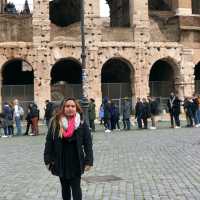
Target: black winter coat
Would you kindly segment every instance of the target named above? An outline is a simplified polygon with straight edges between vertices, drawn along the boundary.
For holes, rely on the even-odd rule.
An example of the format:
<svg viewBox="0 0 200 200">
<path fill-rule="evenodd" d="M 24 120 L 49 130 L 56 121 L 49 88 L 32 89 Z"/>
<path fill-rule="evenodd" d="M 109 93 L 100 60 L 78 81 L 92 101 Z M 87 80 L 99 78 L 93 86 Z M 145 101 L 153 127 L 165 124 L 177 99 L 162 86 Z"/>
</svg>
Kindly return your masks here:
<svg viewBox="0 0 200 200">
<path fill-rule="evenodd" d="M 52 174 L 61 177 L 65 176 L 64 175 L 63 165 L 62 154 L 62 148 L 63 141 L 62 143 L 62 138 L 59 137 L 59 127 L 56 128 L 54 133 L 52 129 L 52 124 L 51 124 L 46 137 L 46 142 L 44 152 L 44 161 L 47 166 L 48 164 L 52 165 L 51 170 Z M 80 124 L 79 128 L 75 130 L 74 135 L 75 133 L 77 144 L 77 148 L 78 156 L 80 164 L 80 170 L 81 174 L 83 174 L 85 165 L 93 166 L 93 156 L 92 143 L 91 134 L 88 127 L 86 123 L 85 122 Z"/>
<path fill-rule="evenodd" d="M 172 108 L 170 104 L 170 100 L 169 98 L 167 104 L 169 111 L 169 113 L 173 114 L 171 113 L 176 114 L 180 114 L 180 110 L 181 102 L 176 96 L 172 104 Z"/>
</svg>

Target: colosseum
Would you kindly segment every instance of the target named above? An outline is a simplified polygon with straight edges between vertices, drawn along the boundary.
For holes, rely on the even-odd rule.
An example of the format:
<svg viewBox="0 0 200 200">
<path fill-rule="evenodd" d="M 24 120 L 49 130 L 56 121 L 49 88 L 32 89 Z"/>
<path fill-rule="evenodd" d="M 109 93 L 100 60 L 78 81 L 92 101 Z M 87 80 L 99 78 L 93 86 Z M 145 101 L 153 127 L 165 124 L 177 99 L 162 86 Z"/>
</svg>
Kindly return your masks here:
<svg viewBox="0 0 200 200">
<path fill-rule="evenodd" d="M 81 52 L 80 13 L 80 0 L 33 0 L 33 14 L 22 15 L 5 12 L 5 0 L 1 0 L 0 30 L 0 52 L 1 86 L 0 103 L 17 98 L 24 104 L 28 102 L 35 101 L 43 113 L 44 102 L 47 98 L 57 102 L 65 96 L 74 96 L 80 99 L 84 87 L 87 98 L 95 98 L 98 108 L 104 96 L 108 96 L 120 104 L 124 97 L 128 97 L 134 104 L 136 97 L 143 97 L 149 95 L 165 100 L 171 91 L 176 92 L 180 97 L 187 96 L 200 92 L 200 46 L 200 0 L 107 0 L 110 10 L 110 18 L 100 17 L 100 0 L 85 0 L 85 14 L 86 64 L 86 77 L 82 79 Z"/>
</svg>

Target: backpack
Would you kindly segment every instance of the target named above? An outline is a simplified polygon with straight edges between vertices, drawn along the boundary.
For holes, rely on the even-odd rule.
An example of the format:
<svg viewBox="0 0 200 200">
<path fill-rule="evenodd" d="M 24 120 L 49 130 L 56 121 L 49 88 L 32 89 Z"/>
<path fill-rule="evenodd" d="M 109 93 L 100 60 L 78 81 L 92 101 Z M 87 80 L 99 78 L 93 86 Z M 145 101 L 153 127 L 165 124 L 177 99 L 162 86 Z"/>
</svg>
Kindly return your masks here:
<svg viewBox="0 0 200 200">
<path fill-rule="evenodd" d="M 21 119 L 24 115 L 24 111 L 22 107 L 20 105 L 19 108 L 19 112 Z"/>
</svg>

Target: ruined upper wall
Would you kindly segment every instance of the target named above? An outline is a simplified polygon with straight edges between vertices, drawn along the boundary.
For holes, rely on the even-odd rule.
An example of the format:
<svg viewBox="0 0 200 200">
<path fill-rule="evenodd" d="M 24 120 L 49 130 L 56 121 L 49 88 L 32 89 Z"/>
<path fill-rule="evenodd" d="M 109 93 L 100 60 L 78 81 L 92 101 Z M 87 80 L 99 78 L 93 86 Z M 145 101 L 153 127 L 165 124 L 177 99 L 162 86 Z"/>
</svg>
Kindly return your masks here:
<svg viewBox="0 0 200 200">
<path fill-rule="evenodd" d="M 22 16 L 5 14 L 1 14 L 0 17 L 0 42 L 19 41 L 27 42 L 31 42 L 33 37 L 32 16 Z"/>
<path fill-rule="evenodd" d="M 129 17 L 130 10 L 129 12 L 130 7 L 129 0 L 107 0 L 108 4 L 110 8 L 110 25 L 113 27 L 129 27 L 130 25 L 130 15 Z"/>
<path fill-rule="evenodd" d="M 161 11 L 157 12 L 151 12 L 150 15 L 150 31 L 151 39 L 149 39 L 153 42 L 179 42 L 180 38 L 179 19 L 179 17 L 175 16 L 173 12 Z"/>
</svg>

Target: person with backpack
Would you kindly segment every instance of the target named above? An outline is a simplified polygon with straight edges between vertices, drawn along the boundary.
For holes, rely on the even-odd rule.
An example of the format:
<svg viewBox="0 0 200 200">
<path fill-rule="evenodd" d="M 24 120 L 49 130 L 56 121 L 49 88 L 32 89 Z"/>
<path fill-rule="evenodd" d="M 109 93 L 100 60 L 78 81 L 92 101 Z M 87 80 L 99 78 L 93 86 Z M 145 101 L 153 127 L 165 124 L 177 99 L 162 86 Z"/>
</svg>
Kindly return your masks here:
<svg viewBox="0 0 200 200">
<path fill-rule="evenodd" d="M 127 97 L 125 97 L 125 101 L 123 107 L 122 113 L 123 115 L 123 120 L 124 130 L 130 130 L 131 126 L 130 120 L 131 114 L 131 106 L 130 102 L 129 102 Z"/>
<path fill-rule="evenodd" d="M 87 124 L 82 118 L 83 114 L 80 106 L 77 101 L 73 98 L 68 98 L 63 101 L 58 111 L 52 119 L 49 126 L 48 131 L 46 138 L 44 153 L 44 162 L 48 170 L 54 175 L 59 177 L 61 185 L 62 191 L 62 196 L 63 200 L 67 200 L 71 199 L 71 194 L 74 200 L 82 200 L 81 181 L 81 176 L 85 171 L 89 171 L 93 165 L 93 154 L 91 133 Z"/>
<path fill-rule="evenodd" d="M 117 126 L 117 130 L 121 131 L 120 130 L 119 120 L 120 116 L 119 109 L 115 103 L 113 102 L 111 102 L 111 130 L 115 129 L 113 130 L 115 130 Z"/>
<path fill-rule="evenodd" d="M 148 96 L 147 99 L 148 99 L 149 107 L 150 114 L 151 118 L 152 126 L 149 128 L 153 130 L 157 128 L 156 125 L 156 119 L 155 119 L 158 114 L 159 116 L 159 105 L 158 101 L 157 101 L 152 97 Z"/>
<path fill-rule="evenodd" d="M 31 103 L 30 106 L 30 116 L 31 120 L 32 134 L 29 135 L 37 136 L 39 133 L 38 125 L 39 115 L 39 111 L 37 105 L 35 103 Z"/>
<path fill-rule="evenodd" d="M 12 137 L 13 135 L 13 110 L 11 106 L 10 107 L 9 103 L 5 102 L 3 108 L 4 123 L 3 124 L 4 132 L 4 136 L 1 137 Z"/>
<path fill-rule="evenodd" d="M 148 127 L 148 118 L 152 117 L 151 116 L 149 103 L 146 98 L 143 98 L 142 101 L 143 106 L 142 109 L 142 120 L 144 125 L 144 129 L 147 129 Z"/>
</svg>

